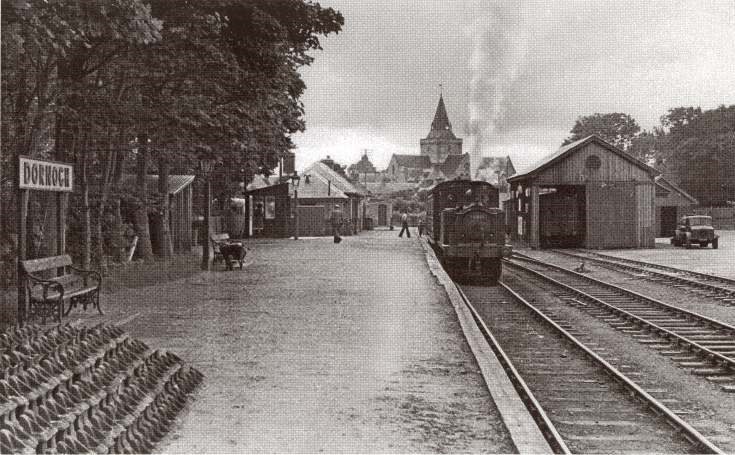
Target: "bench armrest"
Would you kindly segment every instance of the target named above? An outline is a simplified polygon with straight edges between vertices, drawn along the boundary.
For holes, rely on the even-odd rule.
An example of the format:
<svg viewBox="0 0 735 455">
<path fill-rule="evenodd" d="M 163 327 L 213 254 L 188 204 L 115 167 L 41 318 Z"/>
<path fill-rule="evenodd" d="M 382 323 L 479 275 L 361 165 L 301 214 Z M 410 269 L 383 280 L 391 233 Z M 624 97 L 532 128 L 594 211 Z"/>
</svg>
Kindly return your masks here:
<svg viewBox="0 0 735 455">
<path fill-rule="evenodd" d="M 78 268 L 73 266 L 69 266 L 70 268 L 83 277 L 84 281 L 84 285 L 87 286 L 88 284 L 88 277 L 92 276 L 91 277 L 97 281 L 97 287 L 99 288 L 101 285 L 102 278 L 100 273 L 96 271 L 92 270 L 87 270 Z"/>
<path fill-rule="evenodd" d="M 47 300 L 50 290 L 57 292 L 60 296 L 60 300 L 63 300 L 64 290 L 63 286 L 59 283 L 55 281 L 42 279 L 30 273 L 26 273 L 28 280 L 27 286 L 29 295 L 30 297 L 33 293 L 33 289 L 41 285 L 42 289 L 43 301 Z"/>
</svg>

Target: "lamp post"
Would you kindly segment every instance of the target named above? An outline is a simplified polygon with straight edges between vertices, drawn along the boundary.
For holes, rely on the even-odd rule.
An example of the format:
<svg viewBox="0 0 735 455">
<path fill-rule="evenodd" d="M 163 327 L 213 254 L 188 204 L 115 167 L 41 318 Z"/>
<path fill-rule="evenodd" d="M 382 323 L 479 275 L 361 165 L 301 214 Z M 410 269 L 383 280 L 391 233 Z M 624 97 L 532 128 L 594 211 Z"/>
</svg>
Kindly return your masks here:
<svg viewBox="0 0 735 455">
<path fill-rule="evenodd" d="M 210 234 L 209 230 L 210 220 L 211 194 L 211 190 L 209 177 L 214 165 L 213 160 L 207 159 L 201 159 L 199 162 L 199 169 L 201 177 L 204 179 L 205 183 L 204 226 L 204 232 L 203 249 L 201 267 L 202 270 L 209 270 L 210 266 L 209 262 L 210 250 Z"/>
<path fill-rule="evenodd" d="M 299 232 L 299 222 L 298 199 L 298 188 L 300 181 L 300 177 L 295 169 L 293 173 L 290 177 L 292 184 L 294 188 L 294 219 L 295 225 L 294 240 L 298 240 Z"/>
</svg>

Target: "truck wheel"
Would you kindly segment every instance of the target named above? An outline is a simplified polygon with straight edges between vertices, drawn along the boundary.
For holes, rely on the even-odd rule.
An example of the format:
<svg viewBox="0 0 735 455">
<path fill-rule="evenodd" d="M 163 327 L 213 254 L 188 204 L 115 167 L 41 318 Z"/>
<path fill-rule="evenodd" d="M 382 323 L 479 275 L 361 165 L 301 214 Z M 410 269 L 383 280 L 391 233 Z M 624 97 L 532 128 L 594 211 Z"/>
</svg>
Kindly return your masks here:
<svg viewBox="0 0 735 455">
<path fill-rule="evenodd" d="M 712 248 L 714 249 L 718 249 L 718 239 L 714 239 L 712 242 Z"/>
<path fill-rule="evenodd" d="M 685 243 L 685 248 L 687 249 L 691 249 L 691 242 L 688 238 Z"/>
<path fill-rule="evenodd" d="M 706 241 L 702 241 L 704 242 L 700 242 L 700 247 L 702 248 L 706 248 L 708 246 L 708 242 Z"/>
</svg>

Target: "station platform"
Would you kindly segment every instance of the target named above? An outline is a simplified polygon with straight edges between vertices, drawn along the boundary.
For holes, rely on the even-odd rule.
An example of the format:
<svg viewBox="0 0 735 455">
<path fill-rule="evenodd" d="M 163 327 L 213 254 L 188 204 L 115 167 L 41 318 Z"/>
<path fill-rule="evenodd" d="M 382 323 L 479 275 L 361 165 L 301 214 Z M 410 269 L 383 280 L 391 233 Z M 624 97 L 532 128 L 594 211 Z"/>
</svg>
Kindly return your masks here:
<svg viewBox="0 0 735 455">
<path fill-rule="evenodd" d="M 336 244 L 329 238 L 262 240 L 252 241 L 244 270 L 227 271 L 220 263 L 211 270 L 176 281 L 115 293 L 115 301 L 107 302 L 108 315 L 133 336 L 155 346 L 175 352 L 205 375 L 204 384 L 184 418 L 158 449 L 165 453 L 322 452 L 467 452 L 512 453 L 517 451 L 463 334 L 456 313 L 443 286 L 430 271 L 425 248 L 418 238 L 398 238 L 398 231 L 366 231 Z"/>
</svg>

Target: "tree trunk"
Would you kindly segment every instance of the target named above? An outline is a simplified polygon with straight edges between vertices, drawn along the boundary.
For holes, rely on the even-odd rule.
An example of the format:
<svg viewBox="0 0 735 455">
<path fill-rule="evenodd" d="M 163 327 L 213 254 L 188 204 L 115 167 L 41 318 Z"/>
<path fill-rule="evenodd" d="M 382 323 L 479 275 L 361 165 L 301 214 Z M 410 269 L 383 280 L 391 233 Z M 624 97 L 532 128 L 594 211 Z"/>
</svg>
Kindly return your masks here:
<svg viewBox="0 0 735 455">
<path fill-rule="evenodd" d="M 141 258 L 145 261 L 149 261 L 153 259 L 153 254 L 150 235 L 150 229 L 148 219 L 148 207 L 146 183 L 146 179 L 148 155 L 148 138 L 144 135 L 140 135 L 139 140 L 140 144 L 137 157 L 137 164 L 136 185 L 139 191 L 138 195 L 140 199 L 134 213 L 134 228 L 138 237 L 137 250 Z"/>
<path fill-rule="evenodd" d="M 88 155 L 87 150 L 88 141 L 85 141 L 82 150 L 79 151 L 81 159 L 80 174 L 80 184 L 82 192 L 83 233 L 82 267 L 89 270 L 91 263 L 91 242 L 92 238 L 91 233 L 91 221 L 89 199 L 88 170 Z"/>
<path fill-rule="evenodd" d="M 4 198 L 3 189 L 5 186 L 3 180 L 3 170 L 4 150 L 4 146 L 0 145 L 0 242 L 5 243 L 7 242 L 6 233 L 6 222 L 7 218 L 5 211 L 3 210 L 4 206 Z M 1 137 L 7 137 L 5 130 Z M 11 169 L 13 165 L 11 161 Z M 10 210 L 8 213 L 11 214 Z"/>
<path fill-rule="evenodd" d="M 173 254 L 173 247 L 169 223 L 170 213 L 170 204 L 168 192 L 168 182 L 170 166 L 164 152 L 160 152 L 158 158 L 159 179 L 158 182 L 158 191 L 162 198 L 160 216 L 161 218 L 159 226 L 160 256 L 164 258 L 170 258 Z"/>
<path fill-rule="evenodd" d="M 107 276 L 107 262 L 105 253 L 103 229 L 104 221 L 105 209 L 110 191 L 114 165 L 116 160 L 117 151 L 112 149 L 112 140 L 108 132 L 107 154 L 106 159 L 103 156 L 104 165 L 101 182 L 102 186 L 100 200 L 97 209 L 95 237 L 96 235 L 96 260 L 103 274 Z"/>
<path fill-rule="evenodd" d="M 114 197 L 112 202 L 113 210 L 113 219 L 111 233 L 111 240 L 115 253 L 114 255 L 115 261 L 122 263 L 126 260 L 126 243 L 123 234 L 123 226 L 121 208 L 121 200 L 119 195 Z M 122 148 L 117 154 L 115 161 L 112 179 L 112 186 L 116 189 L 120 187 L 122 179 L 124 162 L 126 153 Z M 118 140 L 119 147 L 127 147 L 127 144 L 124 142 L 125 132 L 121 130 Z"/>
<path fill-rule="evenodd" d="M 112 201 L 113 209 L 113 223 L 111 237 L 111 242 L 114 247 L 115 259 L 116 262 L 121 263 L 126 261 L 126 246 L 125 239 L 123 235 L 123 228 L 121 208 L 121 201 L 119 197 L 117 197 Z"/>
</svg>

